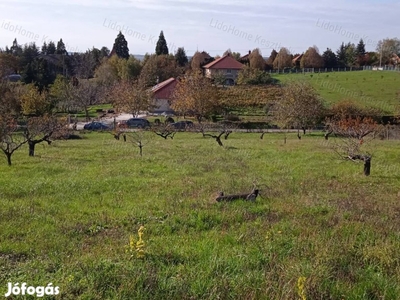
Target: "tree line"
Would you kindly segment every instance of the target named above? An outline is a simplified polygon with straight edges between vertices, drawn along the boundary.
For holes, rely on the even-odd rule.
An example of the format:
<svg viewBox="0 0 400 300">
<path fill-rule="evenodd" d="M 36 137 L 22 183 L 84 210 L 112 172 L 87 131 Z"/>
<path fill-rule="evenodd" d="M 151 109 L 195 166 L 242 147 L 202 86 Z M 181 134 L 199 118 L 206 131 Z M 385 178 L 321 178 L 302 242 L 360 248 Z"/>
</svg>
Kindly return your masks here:
<svg viewBox="0 0 400 300">
<path fill-rule="evenodd" d="M 19 45 L 16 38 L 10 47 L 6 46 L 5 49 L 0 49 L 0 65 L 1 75 L 20 74 L 24 83 L 34 83 L 41 90 L 54 83 L 58 74 L 68 78 L 74 77 L 88 79 L 97 77 L 107 82 L 119 79 L 136 79 L 143 71 L 146 85 L 150 86 L 169 78 L 183 73 L 188 69 L 198 69 L 221 56 L 212 57 L 206 52 L 195 52 L 192 58 L 188 59 L 184 47 L 179 47 L 173 55 L 169 51 L 163 31 L 161 31 L 156 45 L 154 54 L 146 54 L 142 62 L 129 54 L 128 42 L 120 31 L 111 50 L 106 47 L 89 49 L 83 53 L 69 53 L 62 39 L 57 42 L 46 42 L 40 47 L 34 43 Z M 266 61 L 259 49 L 253 49 L 247 56 L 227 49 L 222 55 L 229 54 L 236 59 L 250 68 L 265 71 L 277 69 L 298 68 L 332 68 L 355 67 L 378 64 L 385 65 L 395 65 L 399 64 L 400 48 L 400 40 L 396 38 L 387 38 L 378 42 L 376 51 L 366 52 L 364 40 L 360 39 L 357 45 L 353 43 L 342 43 L 336 52 L 328 48 L 321 54 L 316 46 L 309 47 L 304 53 L 291 53 L 285 46 L 278 50 L 273 49 Z M 108 62 L 108 58 L 114 56 L 124 61 Z M 104 74 L 111 71 L 110 75 Z"/>
<path fill-rule="evenodd" d="M 118 34 L 111 51 L 104 47 L 100 49 L 94 48 L 83 53 L 68 53 L 61 38 L 57 44 L 52 42 L 44 43 L 40 50 L 32 43 L 21 47 L 15 39 L 11 48 L 7 48 L 0 53 L 0 136 L 1 148 L 11 165 L 11 154 L 25 143 L 29 143 L 29 155 L 34 155 L 34 148 L 37 143 L 45 142 L 50 143 L 54 139 L 63 137 L 66 120 L 59 117 L 59 113 L 75 113 L 83 110 L 88 120 L 90 106 L 99 103 L 112 103 L 116 109 L 135 115 L 152 107 L 151 87 L 171 77 L 177 78 L 177 84 L 172 97 L 171 106 L 178 114 L 195 116 L 200 123 L 214 114 L 226 114 L 231 108 L 256 107 L 264 108 L 267 115 L 273 115 L 276 122 L 284 128 L 291 127 L 303 130 L 314 125 L 326 113 L 314 90 L 307 86 L 292 84 L 290 89 L 270 86 L 272 81 L 266 70 L 269 66 L 273 68 L 283 68 L 293 64 L 293 57 L 285 47 L 265 60 L 258 49 L 254 49 L 245 57 L 228 49 L 223 55 L 229 55 L 245 64 L 245 68 L 240 72 L 237 80 L 238 86 L 233 89 L 224 88 L 224 77 L 217 74 L 211 79 L 204 77 L 201 67 L 219 57 L 211 57 L 207 52 L 198 52 L 189 60 L 183 47 L 178 48 L 175 54 L 170 54 L 163 32 L 161 31 L 154 54 L 146 54 L 143 61 L 138 60 L 129 54 L 128 44 L 122 33 Z M 350 64 L 366 62 L 360 58 L 366 57 L 365 46 L 361 40 L 357 47 L 351 44 L 342 44 L 337 53 L 326 51 L 321 57 L 329 57 L 337 63 Z M 317 47 L 312 47 L 300 58 L 300 65 L 316 67 L 315 62 L 321 62 Z M 380 42 L 381 56 L 388 49 L 398 51 L 398 39 L 387 39 Z M 13 73 L 21 74 L 22 82 L 10 82 L 7 76 Z M 22 135 L 15 134 L 22 118 L 26 125 Z"/>
</svg>

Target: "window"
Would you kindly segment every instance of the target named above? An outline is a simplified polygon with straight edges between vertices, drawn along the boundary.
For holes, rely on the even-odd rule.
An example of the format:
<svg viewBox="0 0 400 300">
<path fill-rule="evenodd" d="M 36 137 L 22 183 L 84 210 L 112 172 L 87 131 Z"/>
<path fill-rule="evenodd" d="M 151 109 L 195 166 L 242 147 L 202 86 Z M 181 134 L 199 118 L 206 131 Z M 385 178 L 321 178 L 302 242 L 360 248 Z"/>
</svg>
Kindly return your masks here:
<svg viewBox="0 0 400 300">
<path fill-rule="evenodd" d="M 231 69 L 227 69 L 226 72 L 226 73 L 231 74 L 232 70 Z"/>
</svg>

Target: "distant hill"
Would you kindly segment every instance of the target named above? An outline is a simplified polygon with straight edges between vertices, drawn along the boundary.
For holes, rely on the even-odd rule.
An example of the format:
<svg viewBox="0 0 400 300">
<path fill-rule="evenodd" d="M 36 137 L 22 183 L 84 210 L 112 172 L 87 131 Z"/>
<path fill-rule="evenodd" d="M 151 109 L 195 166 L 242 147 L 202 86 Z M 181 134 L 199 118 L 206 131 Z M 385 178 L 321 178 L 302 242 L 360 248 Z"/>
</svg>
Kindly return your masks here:
<svg viewBox="0 0 400 300">
<path fill-rule="evenodd" d="M 145 55 L 137 54 L 133 54 L 133 56 L 137 59 L 141 61 L 143 60 Z"/>
<path fill-rule="evenodd" d="M 142 61 L 144 60 L 144 56 L 146 55 L 138 54 L 133 54 L 134 57 L 139 60 Z M 191 60 L 192 56 L 187 56 L 189 61 Z"/>
<path fill-rule="evenodd" d="M 278 79 L 283 83 L 290 79 L 303 78 L 309 81 L 316 89 L 329 106 L 344 99 L 351 100 L 363 106 L 379 108 L 386 114 L 391 115 L 395 113 L 400 102 L 400 72 L 392 71 L 348 71 L 346 72 L 312 73 L 298 74 L 288 74 L 272 75 L 272 77 Z"/>
</svg>

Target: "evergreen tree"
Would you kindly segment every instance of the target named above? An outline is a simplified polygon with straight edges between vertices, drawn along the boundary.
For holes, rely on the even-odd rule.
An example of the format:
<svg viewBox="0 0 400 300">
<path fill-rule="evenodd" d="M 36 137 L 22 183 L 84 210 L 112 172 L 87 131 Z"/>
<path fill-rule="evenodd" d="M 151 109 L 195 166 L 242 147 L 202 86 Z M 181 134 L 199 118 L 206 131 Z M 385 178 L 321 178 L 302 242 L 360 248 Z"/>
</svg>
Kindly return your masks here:
<svg viewBox="0 0 400 300">
<path fill-rule="evenodd" d="M 23 82 L 27 84 L 33 83 L 36 79 L 35 77 L 36 73 L 36 61 L 34 62 L 32 62 L 24 66 L 21 73 L 22 79 Z"/>
<path fill-rule="evenodd" d="M 120 31 L 116 38 L 113 47 L 113 51 L 111 52 L 115 52 L 116 55 L 121 58 L 128 59 L 129 57 L 129 51 L 128 44 L 124 36 L 121 31 Z"/>
<path fill-rule="evenodd" d="M 55 54 L 56 52 L 56 47 L 54 42 L 52 41 L 50 41 L 47 46 L 47 53 L 48 55 Z"/>
<path fill-rule="evenodd" d="M 53 84 L 56 77 L 56 74 L 53 72 L 51 72 L 49 64 L 46 59 L 42 58 L 40 58 L 36 60 L 37 72 L 36 77 L 35 84 L 39 89 L 41 91 L 44 89 L 48 89 L 51 84 Z"/>
<path fill-rule="evenodd" d="M 55 53 L 57 54 L 66 55 L 67 53 L 67 51 L 64 43 L 61 38 L 59 42 L 58 40 L 57 47 Z"/>
<path fill-rule="evenodd" d="M 328 49 L 323 53 L 322 57 L 324 62 L 324 66 L 327 68 L 333 68 L 337 67 L 338 64 L 336 55 L 330 48 L 326 48 Z"/>
<path fill-rule="evenodd" d="M 29 84 L 36 81 L 37 64 L 36 63 L 37 56 L 39 55 L 39 52 L 34 42 L 30 44 L 25 44 L 22 53 L 20 57 L 19 64 L 20 65 L 19 69 L 22 70 L 21 75 L 24 82 Z"/>
<path fill-rule="evenodd" d="M 366 62 L 366 55 L 365 44 L 363 41 L 363 39 L 360 39 L 359 43 L 357 45 L 356 49 L 356 53 L 357 65 L 360 66 L 364 66 Z"/>
<path fill-rule="evenodd" d="M 23 51 L 21 46 L 18 43 L 16 37 L 13 42 L 13 44 L 10 49 L 11 53 L 12 54 L 16 56 L 20 56 L 21 55 Z"/>
<path fill-rule="evenodd" d="M 47 55 L 48 49 L 47 50 L 48 47 L 46 42 L 44 42 L 42 47 L 41 48 L 41 54 L 46 55 Z"/>
<path fill-rule="evenodd" d="M 39 51 L 34 42 L 30 44 L 25 44 L 23 50 L 22 55 L 21 53 L 21 58 L 20 63 L 21 61 L 21 67 L 23 67 L 33 62 L 38 55 L 39 55 Z"/>
<path fill-rule="evenodd" d="M 360 39 L 360 40 L 356 48 L 356 50 L 357 56 L 364 55 L 366 54 L 365 45 L 364 41 L 362 40 L 364 39 Z"/>
<path fill-rule="evenodd" d="M 337 59 L 338 67 L 345 67 L 347 65 L 346 54 L 346 47 L 344 43 L 342 43 L 340 47 L 337 51 Z"/>
<path fill-rule="evenodd" d="M 167 45 L 167 43 L 164 36 L 163 31 L 161 31 L 159 38 L 156 45 L 156 55 L 168 55 L 169 53 Z"/>
<path fill-rule="evenodd" d="M 183 47 L 179 47 L 176 52 L 175 55 L 175 59 L 179 66 L 183 67 L 187 65 L 188 63 L 188 58 L 185 51 Z"/>
<path fill-rule="evenodd" d="M 55 73 L 50 71 L 50 67 L 46 59 L 42 58 L 35 58 L 32 62 L 26 65 L 23 70 L 21 75 L 23 80 L 26 84 L 33 83 L 37 86 L 40 91 L 47 88 L 54 82 L 55 78 Z"/>
</svg>

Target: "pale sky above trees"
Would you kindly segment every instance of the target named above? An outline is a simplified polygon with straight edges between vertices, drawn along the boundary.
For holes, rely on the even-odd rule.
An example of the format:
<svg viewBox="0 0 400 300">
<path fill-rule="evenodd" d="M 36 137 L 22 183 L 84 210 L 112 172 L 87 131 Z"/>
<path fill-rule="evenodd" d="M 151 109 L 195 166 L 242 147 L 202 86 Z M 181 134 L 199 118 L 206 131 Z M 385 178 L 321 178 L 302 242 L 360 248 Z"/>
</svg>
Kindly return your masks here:
<svg viewBox="0 0 400 300">
<path fill-rule="evenodd" d="M 315 45 L 323 52 L 327 47 L 336 50 L 342 42 L 351 42 L 356 44 L 360 38 L 364 39 L 367 51 L 375 51 L 377 42 L 381 39 L 399 37 L 397 23 L 400 1 L 374 0 L 360 1 L 332 0 L 298 0 L 273 1 L 269 0 L 228 0 L 116 0 L 112 1 L 100 0 L 39 0 L 35 1 L 19 0 L 0 0 L 0 49 L 11 45 L 15 37 L 19 44 L 34 42 L 39 46 L 51 40 L 56 41 L 62 38 L 69 52 L 84 52 L 89 48 L 107 46 L 110 50 L 120 29 L 126 37 L 131 54 L 154 53 L 160 31 L 163 30 L 170 53 L 174 54 L 178 47 L 184 47 L 187 55 L 192 55 L 196 50 L 208 52 L 212 55 L 221 55 L 228 48 L 243 55 L 255 48 L 259 48 L 264 56 L 268 56 L 274 47 L 278 52 L 281 47 L 286 47 L 293 53 L 304 53 L 309 47 Z"/>
</svg>

